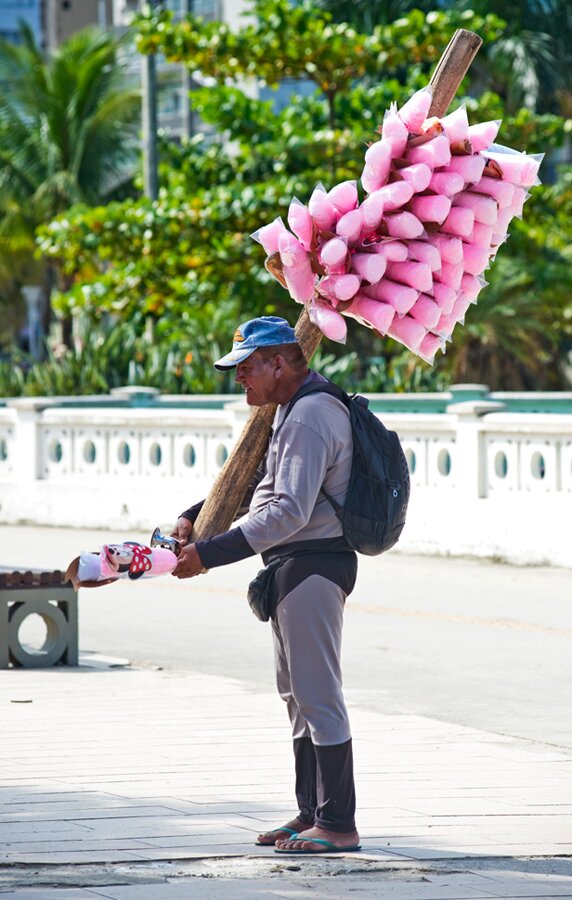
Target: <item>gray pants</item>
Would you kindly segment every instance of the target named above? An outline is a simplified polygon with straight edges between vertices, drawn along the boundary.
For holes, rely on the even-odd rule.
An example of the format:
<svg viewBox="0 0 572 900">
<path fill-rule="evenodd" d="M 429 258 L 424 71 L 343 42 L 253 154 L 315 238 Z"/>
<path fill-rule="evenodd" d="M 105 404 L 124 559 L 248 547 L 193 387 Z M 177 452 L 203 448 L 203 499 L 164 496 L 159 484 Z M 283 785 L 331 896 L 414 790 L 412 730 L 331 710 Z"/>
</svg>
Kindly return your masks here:
<svg viewBox="0 0 572 900">
<path fill-rule="evenodd" d="M 341 651 L 343 614 L 346 595 L 340 587 L 321 575 L 314 574 L 307 578 L 281 600 L 272 621 L 274 641 L 277 686 L 280 696 L 287 704 L 294 739 L 309 737 L 316 746 L 340 745 L 351 739 L 349 719 L 343 695 L 340 659 Z"/>
</svg>

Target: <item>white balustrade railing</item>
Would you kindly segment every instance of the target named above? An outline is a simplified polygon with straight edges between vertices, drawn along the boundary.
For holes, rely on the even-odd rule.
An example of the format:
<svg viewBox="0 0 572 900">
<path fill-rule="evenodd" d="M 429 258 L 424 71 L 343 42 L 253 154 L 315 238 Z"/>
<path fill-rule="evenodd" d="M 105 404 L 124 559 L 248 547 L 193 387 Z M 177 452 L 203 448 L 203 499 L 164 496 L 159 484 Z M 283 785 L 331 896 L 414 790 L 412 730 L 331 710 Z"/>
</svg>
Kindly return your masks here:
<svg viewBox="0 0 572 900">
<path fill-rule="evenodd" d="M 200 481 L 211 478 L 227 458 L 233 439 L 232 421 L 224 411 L 166 413 L 160 410 L 143 411 L 127 410 L 120 411 L 98 410 L 95 416 L 93 410 L 52 410 L 45 411 L 39 424 L 39 470 L 41 479 L 51 480 L 96 478 L 106 476 L 129 480 L 140 478 L 149 479 L 188 478 Z"/>
<path fill-rule="evenodd" d="M 243 400 L 218 398 L 217 408 L 162 408 L 158 405 L 140 408 L 58 406 L 55 400 L 15 400 L 0 408 L 0 522 L 97 527 L 110 530 L 149 529 L 158 524 L 170 526 L 181 510 L 206 495 L 249 414 Z M 384 423 L 399 432 L 411 470 L 412 492 L 408 521 L 399 549 L 410 552 L 491 556 L 518 563 L 572 566 L 572 414 L 505 412 L 500 402 L 476 400 L 451 404 L 445 413 L 383 413 Z"/>
</svg>

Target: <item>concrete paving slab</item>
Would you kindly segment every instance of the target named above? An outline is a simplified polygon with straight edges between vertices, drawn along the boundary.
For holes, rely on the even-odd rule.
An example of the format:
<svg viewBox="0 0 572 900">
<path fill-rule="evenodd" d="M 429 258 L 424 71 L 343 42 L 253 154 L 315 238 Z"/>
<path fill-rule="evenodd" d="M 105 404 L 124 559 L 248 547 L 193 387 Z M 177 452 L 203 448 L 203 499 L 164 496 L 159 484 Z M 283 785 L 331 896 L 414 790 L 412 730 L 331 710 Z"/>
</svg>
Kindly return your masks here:
<svg viewBox="0 0 572 900">
<path fill-rule="evenodd" d="M 21 836 L 31 837 L 48 833 L 54 835 L 60 840 L 71 840 L 75 839 L 80 840 L 91 832 L 86 827 L 67 822 L 52 821 L 48 823 L 27 822 L 12 822 L 7 825 L 0 825 L 0 846 L 5 845 Z"/>
<path fill-rule="evenodd" d="M 177 900 L 181 897 L 205 900 L 247 900 L 308 897 L 349 900 L 361 895 L 368 900 L 461 900 L 465 898 L 572 897 L 572 878 L 525 877 L 518 869 L 525 857 L 547 867 L 572 851 L 572 752 L 415 716 L 387 715 L 352 705 L 358 801 L 363 853 L 320 858 L 279 857 L 269 848 L 254 847 L 255 834 L 289 818 L 292 812 L 292 768 L 289 731 L 282 705 L 271 693 L 253 692 L 237 680 L 184 672 L 106 667 L 102 659 L 93 669 L 10 670 L 0 682 L 0 717 L 3 723 L 0 762 L 9 779 L 0 790 L 0 858 L 11 873 L 69 867 L 68 887 L 22 884 L 15 893 L 6 877 L 0 878 L 0 896 L 28 900 L 85 900 L 108 896 L 112 900 Z M 183 875 L 160 883 L 156 874 L 171 862 L 180 867 L 205 865 L 202 876 Z M 108 879 L 82 884 L 81 873 L 92 864 L 110 867 Z M 114 884 L 114 874 L 122 865 L 138 867 L 137 884 Z M 515 871 L 467 871 L 467 867 L 492 861 L 498 866 L 511 858 Z M 368 874 L 368 866 L 386 866 L 386 870 Z M 249 877 L 241 876 L 246 861 L 252 866 Z M 223 859 L 229 868 L 222 873 L 215 866 Z"/>
<path fill-rule="evenodd" d="M 9 866 L 29 866 L 65 864 L 74 865 L 84 865 L 94 863 L 116 863 L 142 861 L 138 853 L 118 850 L 102 851 L 80 851 L 76 853 L 71 853 L 65 850 L 42 852 L 33 851 L 25 853 L 0 852 L 0 865 Z"/>
<path fill-rule="evenodd" d="M 274 696 L 251 696 L 238 682 L 162 672 L 109 670 L 91 672 L 86 679 L 69 672 L 12 672 L 9 677 L 24 684 L 34 703 L 6 705 L 11 715 L 9 738 L 1 753 L 18 760 L 18 746 L 25 746 L 25 767 L 34 777 L 11 783 L 8 805 L 0 815 L 0 835 L 27 833 L 27 849 L 35 841 L 42 850 L 54 829 L 86 829 L 90 841 L 118 842 L 117 851 L 124 851 L 126 841 L 157 842 L 156 850 L 179 850 L 190 838 L 208 843 L 214 853 L 220 845 L 235 845 L 240 850 L 260 827 L 259 821 L 230 821 L 228 815 L 256 814 L 261 823 L 280 822 L 289 808 L 291 787 L 287 729 Z M 541 782 L 534 796 L 541 798 L 546 785 L 562 801 L 570 769 L 567 753 L 555 754 L 553 748 L 523 748 L 522 742 L 426 720 L 421 717 L 384 717 L 357 709 L 355 720 L 358 795 L 365 819 L 364 838 L 386 851 L 398 841 L 417 855 L 431 849 L 443 855 L 445 839 L 454 857 L 460 847 L 472 852 L 476 846 L 490 845 L 493 833 L 504 844 L 533 845 L 534 830 L 525 829 L 524 818 L 535 822 L 543 848 L 551 840 L 561 849 L 558 832 L 567 825 L 561 814 L 539 816 L 527 808 L 532 782 Z M 220 710 L 232 710 L 233 720 L 266 722 L 264 747 L 258 730 L 257 755 L 253 759 L 250 746 L 234 741 L 235 731 Z M 54 716 L 64 752 L 52 754 L 46 725 Z M 384 750 L 388 742 L 396 759 L 401 749 L 400 775 L 388 769 Z M 75 799 L 74 807 L 46 810 L 46 797 Z M 454 815 L 443 815 L 443 798 L 426 786 L 446 788 Z M 477 793 L 476 810 L 459 807 L 470 784 Z M 412 810 L 384 812 L 395 797 Z M 499 797 L 509 796 L 515 808 L 499 811 Z M 209 828 L 192 814 L 210 813 Z M 62 713 L 59 697 L 65 687 L 66 715 Z M 73 738 L 77 730 L 83 752 L 78 753 Z M 34 729 L 40 740 L 28 742 L 30 728 Z M 141 745 L 151 719 L 156 726 Z M 111 678 L 118 684 L 109 703 Z M 265 762 L 261 779 L 259 749 Z M 33 800 L 37 791 L 39 804 L 35 815 Z M 74 838 L 64 830 L 61 837 Z M 526 782 L 526 792 L 517 785 Z"/>
<path fill-rule="evenodd" d="M 568 896 L 572 895 L 572 878 L 555 875 L 544 875 L 540 873 L 531 874 L 507 870 L 503 872 L 489 872 L 489 890 L 496 896 L 505 897 L 507 890 L 514 891 L 517 887 L 519 896 L 533 898 L 551 897 L 555 894 Z"/>
<path fill-rule="evenodd" d="M 86 896 L 107 898 L 107 900 L 186 900 L 190 898 L 209 900 L 261 900 L 265 898 L 280 898 L 284 900 L 306 899 L 310 896 L 316 900 L 352 900 L 356 897 L 364 896 L 371 900 L 460 900 L 497 900 L 500 894 L 491 892 L 491 887 L 496 887 L 491 880 L 477 875 L 452 875 L 447 877 L 419 876 L 416 880 L 400 881 L 386 878 L 353 880 L 350 886 L 337 883 L 333 878 L 305 878 L 301 876 L 287 884 L 281 876 L 258 879 L 209 880 L 198 878 L 148 886 L 108 886 L 91 889 L 78 897 L 57 892 L 47 892 L 44 900 L 86 900 Z M 556 894 L 556 885 L 548 887 L 539 884 L 538 898 L 571 897 L 570 891 Z M 515 891 L 512 897 L 532 897 L 516 877 L 506 885 Z M 23 900 L 34 900 L 34 893 L 26 892 Z"/>
<path fill-rule="evenodd" d="M 83 806 L 77 800 L 72 804 L 63 804 L 51 809 L 33 804 L 29 804 L 25 807 L 18 807 L 13 803 L 14 810 L 10 812 L 0 811 L 1 824 L 24 823 L 29 819 L 33 819 L 37 823 L 44 822 L 49 823 L 62 819 L 79 823 L 100 819 L 110 820 L 117 819 L 133 819 L 154 817 L 169 816 L 173 814 L 173 810 L 168 807 L 138 806 L 125 800 L 123 805 L 118 801 L 102 808 Z"/>
<path fill-rule="evenodd" d="M 68 854 L 80 854 L 84 852 L 96 852 L 104 857 L 106 851 L 138 851 L 149 846 L 145 841 L 112 838 L 108 840 L 86 840 L 82 841 L 64 840 L 13 841 L 2 846 L 15 855 L 22 854 L 22 858 L 26 855 L 57 853 L 64 851 Z"/>
<path fill-rule="evenodd" d="M 465 843 L 457 845 L 452 842 L 446 842 L 442 847 L 436 839 L 431 841 L 430 845 L 423 846 L 421 841 L 413 845 L 400 845 L 396 843 L 391 845 L 391 850 L 397 855 L 401 855 L 407 859 L 420 861 L 445 860 L 508 858 L 515 859 L 536 857 L 541 858 L 570 857 L 565 845 L 557 846 L 551 843 L 544 844 L 540 842 L 527 844 L 515 842 L 510 844 L 506 843 L 482 844 L 471 846 Z"/>
<path fill-rule="evenodd" d="M 0 888 L 0 897 L 4 900 L 38 900 L 94 900 L 94 894 L 86 889 L 76 888 L 52 889 L 41 887 L 43 888 L 18 890 L 17 892 L 3 892 Z"/>
</svg>

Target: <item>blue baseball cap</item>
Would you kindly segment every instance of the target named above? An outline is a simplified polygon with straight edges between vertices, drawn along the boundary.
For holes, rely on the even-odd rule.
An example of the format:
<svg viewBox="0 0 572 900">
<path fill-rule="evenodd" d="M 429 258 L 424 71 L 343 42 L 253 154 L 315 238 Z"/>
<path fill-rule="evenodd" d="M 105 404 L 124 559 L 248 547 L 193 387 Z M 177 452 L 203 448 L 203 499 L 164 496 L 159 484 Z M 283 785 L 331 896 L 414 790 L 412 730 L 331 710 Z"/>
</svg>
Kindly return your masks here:
<svg viewBox="0 0 572 900">
<path fill-rule="evenodd" d="M 274 316 L 263 316 L 247 321 L 239 326 L 234 334 L 232 350 L 213 364 L 219 370 L 233 368 L 246 359 L 256 350 L 262 347 L 284 344 L 298 343 L 294 330 L 285 319 Z"/>
</svg>

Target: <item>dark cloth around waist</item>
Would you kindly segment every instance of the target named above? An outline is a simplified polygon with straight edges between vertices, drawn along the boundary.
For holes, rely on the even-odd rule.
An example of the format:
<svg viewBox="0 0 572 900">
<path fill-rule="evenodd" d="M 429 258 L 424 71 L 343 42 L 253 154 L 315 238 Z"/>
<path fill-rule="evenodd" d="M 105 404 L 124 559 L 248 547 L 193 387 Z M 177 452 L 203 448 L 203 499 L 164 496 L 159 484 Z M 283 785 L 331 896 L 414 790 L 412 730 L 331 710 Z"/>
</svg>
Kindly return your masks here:
<svg viewBox="0 0 572 900">
<path fill-rule="evenodd" d="M 312 575 L 320 575 L 340 587 L 346 596 L 353 590 L 357 576 L 357 556 L 355 552 L 348 550 L 342 538 L 327 539 L 299 542 L 295 542 L 274 547 L 262 554 L 263 562 L 272 569 L 267 588 L 267 600 L 270 614 L 274 615 L 276 608 L 282 599 Z"/>
</svg>

